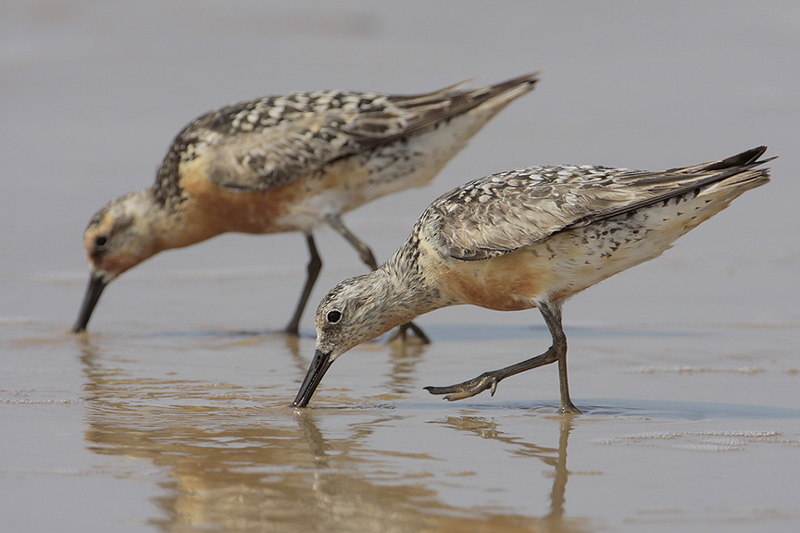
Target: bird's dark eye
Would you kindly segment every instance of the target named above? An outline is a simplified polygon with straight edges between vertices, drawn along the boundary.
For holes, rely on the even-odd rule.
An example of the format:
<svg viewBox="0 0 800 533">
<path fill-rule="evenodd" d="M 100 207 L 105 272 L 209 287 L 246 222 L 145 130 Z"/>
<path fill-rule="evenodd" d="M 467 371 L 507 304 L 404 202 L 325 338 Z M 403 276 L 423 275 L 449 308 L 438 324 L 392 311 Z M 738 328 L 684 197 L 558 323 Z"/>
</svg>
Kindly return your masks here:
<svg viewBox="0 0 800 533">
<path fill-rule="evenodd" d="M 102 235 L 97 237 L 96 236 L 95 242 L 96 246 L 101 247 L 105 246 L 107 243 L 107 237 Z"/>
<path fill-rule="evenodd" d="M 340 311 L 336 310 L 331 310 L 327 315 L 327 319 L 329 323 L 336 323 L 340 320 L 342 315 Z"/>
</svg>

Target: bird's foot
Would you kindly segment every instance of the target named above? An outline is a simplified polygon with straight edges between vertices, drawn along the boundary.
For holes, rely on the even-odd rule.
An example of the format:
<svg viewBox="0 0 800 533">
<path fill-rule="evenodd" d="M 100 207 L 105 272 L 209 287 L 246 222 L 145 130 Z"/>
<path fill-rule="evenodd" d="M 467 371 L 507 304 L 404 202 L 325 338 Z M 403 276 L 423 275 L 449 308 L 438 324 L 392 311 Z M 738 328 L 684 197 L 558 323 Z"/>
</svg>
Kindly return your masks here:
<svg viewBox="0 0 800 533">
<path fill-rule="evenodd" d="M 499 381 L 493 372 L 487 372 L 479 376 L 470 380 L 454 385 L 443 387 L 428 386 L 423 388 L 429 392 L 436 395 L 447 394 L 444 399 L 450 401 L 454 401 L 474 396 L 486 390 L 491 390 L 491 395 L 494 396 Z"/>
<path fill-rule="evenodd" d="M 413 322 L 409 322 L 398 327 L 389 337 L 388 342 L 393 342 L 398 341 L 405 342 L 409 342 L 408 330 L 411 330 L 416 338 L 418 343 L 423 345 L 428 344 L 431 342 L 429 338 L 422 329 L 417 326 Z"/>
<path fill-rule="evenodd" d="M 578 414 L 583 414 L 568 398 L 565 403 L 563 400 L 560 406 L 560 410 L 561 414 L 571 414 L 569 415 Z"/>
</svg>

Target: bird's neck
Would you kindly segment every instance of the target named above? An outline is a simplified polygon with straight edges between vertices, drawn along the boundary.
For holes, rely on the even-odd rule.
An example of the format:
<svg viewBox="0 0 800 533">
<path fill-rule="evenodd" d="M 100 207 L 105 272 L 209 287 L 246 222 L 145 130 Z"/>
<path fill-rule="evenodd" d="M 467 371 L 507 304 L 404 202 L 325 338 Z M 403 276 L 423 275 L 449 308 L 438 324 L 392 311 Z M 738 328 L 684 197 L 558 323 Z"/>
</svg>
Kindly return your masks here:
<svg viewBox="0 0 800 533">
<path fill-rule="evenodd" d="M 198 243 L 220 234 L 221 230 L 207 220 L 209 216 L 204 218 L 202 213 L 190 202 L 183 204 L 164 204 L 158 201 L 151 190 L 146 190 L 141 193 L 147 197 L 141 209 L 145 212 L 138 218 L 147 224 L 151 239 L 158 243 L 158 251 L 184 247 Z"/>
<path fill-rule="evenodd" d="M 388 288 L 385 294 L 375 296 L 384 298 L 386 309 L 390 311 L 394 318 L 392 327 L 403 324 L 418 316 L 451 304 L 443 295 L 437 284 L 427 275 L 426 270 L 420 263 L 421 257 L 417 244 L 413 238 L 401 248 L 378 270 L 374 274 L 383 277 L 383 282 L 379 285 Z"/>
</svg>

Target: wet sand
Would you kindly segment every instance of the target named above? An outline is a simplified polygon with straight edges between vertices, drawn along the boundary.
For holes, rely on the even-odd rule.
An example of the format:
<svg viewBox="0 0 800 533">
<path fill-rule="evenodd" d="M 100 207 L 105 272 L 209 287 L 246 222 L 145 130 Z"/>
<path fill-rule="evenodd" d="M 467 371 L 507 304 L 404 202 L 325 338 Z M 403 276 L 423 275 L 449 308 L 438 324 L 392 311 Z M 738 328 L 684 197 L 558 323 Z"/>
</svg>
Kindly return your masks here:
<svg viewBox="0 0 800 533">
<path fill-rule="evenodd" d="M 513 1 L 467 10 L 455 2 L 411 2 L 384 8 L 368 3 L 238 3 L 235 10 L 205 1 L 166 4 L 11 1 L 0 7 L 0 158 L 4 163 L 0 275 L 0 517 L 6 531 L 789 531 L 800 525 L 800 310 L 800 223 L 796 214 L 800 69 L 791 55 L 800 47 L 800 9 L 792 2 L 676 2 L 657 7 L 631 2 L 565 3 L 547 9 Z M 330 370 L 307 410 L 289 408 L 313 353 L 313 314 L 307 309 L 298 341 L 274 332 L 287 322 L 303 281 L 306 248 L 300 235 L 224 236 L 188 249 L 163 253 L 109 286 L 85 335 L 69 334 L 88 277 L 80 234 L 92 213 L 114 196 L 148 185 L 171 137 L 193 116 L 224 103 L 283 91 L 337 87 L 411 93 L 429 90 L 477 75 L 486 83 L 542 69 L 540 86 L 494 119 L 429 187 L 384 198 L 345 217 L 383 260 L 400 244 L 429 200 L 458 184 L 496 170 L 545 163 L 593 163 L 655 169 L 698 163 L 762 144 L 770 146 L 774 182 L 742 197 L 663 256 L 587 290 L 565 305 L 572 399 L 586 414 L 570 418 L 559 417 L 556 368 L 543 368 L 505 380 L 495 393 L 449 404 L 421 389 L 427 385 L 447 385 L 542 352 L 551 340 L 537 312 L 501 313 L 472 308 L 443 309 L 417 320 L 435 342 L 427 347 L 372 342 L 342 357 Z M 324 264 L 312 301 L 344 277 L 362 272 L 361 262 L 337 234 L 324 230 L 317 238 Z"/>
</svg>

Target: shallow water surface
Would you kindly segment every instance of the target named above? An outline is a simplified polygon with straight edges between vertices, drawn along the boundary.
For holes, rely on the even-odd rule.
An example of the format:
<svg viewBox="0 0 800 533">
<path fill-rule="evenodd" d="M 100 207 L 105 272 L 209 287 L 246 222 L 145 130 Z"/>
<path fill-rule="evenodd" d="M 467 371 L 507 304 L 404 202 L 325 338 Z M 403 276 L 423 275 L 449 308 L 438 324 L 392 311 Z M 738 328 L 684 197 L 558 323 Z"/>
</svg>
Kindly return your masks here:
<svg viewBox="0 0 800 533">
<path fill-rule="evenodd" d="M 797 2 L 683 1 L 659 4 L 633 2 L 489 3 L 464 9 L 461 2 L 255 2 L 174 1 L 167 4 L 13 0 L 0 5 L 0 157 L 4 169 L 0 240 L 0 528 L 4 531 L 791 531 L 800 526 L 800 284 L 798 147 L 800 15 Z M 430 90 L 476 76 L 489 83 L 541 68 L 541 84 L 494 119 L 429 187 L 384 198 L 345 216 L 350 227 L 384 260 L 406 237 L 416 217 L 432 199 L 459 184 L 490 172 L 534 164 L 591 163 L 655 169 L 694 164 L 768 143 L 774 182 L 745 195 L 659 258 L 582 293 L 564 306 L 572 398 L 585 414 L 560 417 L 556 368 L 542 368 L 504 380 L 495 392 L 448 404 L 421 387 L 456 383 L 545 351 L 551 340 L 538 312 L 500 313 L 472 308 L 442 309 L 416 320 L 435 341 L 428 346 L 377 341 L 358 347 L 333 364 L 307 410 L 289 408 L 314 352 L 312 308 L 334 283 L 364 270 L 355 254 L 330 230 L 317 234 L 324 267 L 303 320 L 300 340 L 276 333 L 287 322 L 303 281 L 306 252 L 301 235 L 224 236 L 191 248 L 161 254 L 113 282 L 105 292 L 85 335 L 70 334 L 88 274 L 80 235 L 92 213 L 112 197 L 148 185 L 171 137 L 196 114 L 231 101 L 301 89 L 347 88 L 411 93 Z"/>
<path fill-rule="evenodd" d="M 553 368 L 503 381 L 493 399 L 489 395 L 449 404 L 420 390 L 423 385 L 467 377 L 465 367 L 481 368 L 482 358 L 461 362 L 459 341 L 440 342 L 429 347 L 371 344 L 337 363 L 307 410 L 288 407 L 304 373 L 314 342 L 306 337 L 295 343 L 278 334 L 218 332 L 203 334 L 58 335 L 9 341 L 4 348 L 18 356 L 4 374 L 2 414 L 17 435 L 4 437 L 3 486 L 31 497 L 11 514 L 29 526 L 51 526 L 50 516 L 34 512 L 43 497 L 74 502 L 63 515 L 78 528 L 112 524 L 169 529 L 359 530 L 586 531 L 644 524 L 671 527 L 690 524 L 778 526 L 798 520 L 796 492 L 800 446 L 800 410 L 786 405 L 779 396 L 757 397 L 765 391 L 794 390 L 796 367 L 742 368 L 723 353 L 706 357 L 704 368 L 693 368 L 687 359 L 674 359 L 674 366 L 642 368 L 621 363 L 613 358 L 574 347 L 573 395 L 585 414 L 570 418 L 557 415 L 557 379 Z M 673 347 L 688 347 L 702 335 L 730 345 L 746 343 L 753 332 L 697 330 L 672 339 Z M 486 349 L 545 341 L 543 332 L 521 330 L 509 340 L 470 344 Z M 57 364 L 53 357 L 73 351 L 76 365 Z M 9 381 L 27 382 L 26 388 L 8 388 Z"/>
</svg>

